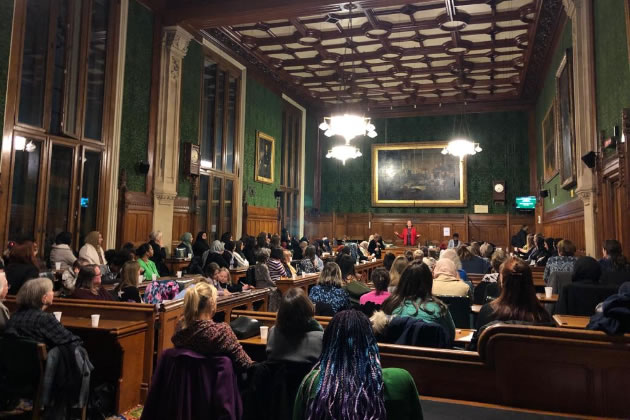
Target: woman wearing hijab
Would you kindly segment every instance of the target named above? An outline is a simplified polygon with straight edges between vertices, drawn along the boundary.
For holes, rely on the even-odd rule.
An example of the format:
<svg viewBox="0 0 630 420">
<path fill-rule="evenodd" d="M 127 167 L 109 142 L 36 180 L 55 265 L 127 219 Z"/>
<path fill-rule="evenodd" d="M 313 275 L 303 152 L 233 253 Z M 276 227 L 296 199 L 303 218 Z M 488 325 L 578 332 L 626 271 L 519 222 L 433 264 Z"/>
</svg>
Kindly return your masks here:
<svg viewBox="0 0 630 420">
<path fill-rule="evenodd" d="M 193 255 L 195 256 L 202 257 L 203 253 L 209 249 L 209 245 L 207 241 L 207 233 L 205 232 L 199 232 L 197 236 L 193 245 Z"/>
<path fill-rule="evenodd" d="M 190 232 L 186 232 L 181 236 L 180 240 L 183 241 L 176 247 L 181 249 L 185 249 L 185 253 L 184 257 L 186 257 L 186 258 L 190 255 L 194 255 L 192 244 L 192 235 Z"/>
<path fill-rule="evenodd" d="M 209 248 L 209 252 L 207 258 L 206 256 L 205 265 L 214 262 L 222 268 L 228 268 L 229 266 L 228 262 L 226 262 L 223 256 L 224 250 L 224 245 L 218 240 L 214 240 Z"/>
<path fill-rule="evenodd" d="M 359 245 L 359 250 L 364 257 L 369 258 L 370 256 L 368 249 L 368 247 L 369 243 L 366 241 L 362 241 Z"/>
<path fill-rule="evenodd" d="M 82 258 L 90 262 L 90 264 L 103 265 L 107 264 L 107 260 L 105 258 L 104 252 L 101 246 L 103 239 L 102 235 L 97 231 L 91 231 L 85 238 L 85 243 L 79 252 L 79 258 Z"/>
<path fill-rule="evenodd" d="M 433 271 L 433 275 L 434 279 L 432 293 L 437 296 L 459 296 L 464 297 L 470 295 L 470 287 L 460 279 L 459 279 L 455 265 L 452 260 L 442 258 L 437 262 Z"/>
</svg>

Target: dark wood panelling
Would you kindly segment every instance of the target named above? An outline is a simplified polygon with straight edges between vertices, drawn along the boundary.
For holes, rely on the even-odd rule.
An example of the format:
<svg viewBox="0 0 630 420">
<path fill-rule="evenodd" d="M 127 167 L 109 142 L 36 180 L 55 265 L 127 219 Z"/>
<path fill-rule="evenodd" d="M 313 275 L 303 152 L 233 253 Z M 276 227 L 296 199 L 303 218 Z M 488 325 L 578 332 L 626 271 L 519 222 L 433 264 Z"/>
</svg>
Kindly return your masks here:
<svg viewBox="0 0 630 420">
<path fill-rule="evenodd" d="M 576 246 L 579 254 L 585 253 L 584 207 L 581 200 L 576 199 L 564 205 L 548 212 L 542 214 L 542 234 L 547 237 L 570 239 Z"/>
<path fill-rule="evenodd" d="M 117 244 L 117 248 L 125 243 L 130 242 L 137 246 L 148 241 L 148 236 L 152 229 L 153 206 L 151 196 L 140 192 L 121 192 L 121 200 L 119 208 Z"/>
<path fill-rule="evenodd" d="M 310 238 L 318 238 L 326 236 L 330 238 L 341 238 L 345 235 L 348 239 L 357 240 L 367 239 L 370 234 L 379 233 L 385 241 L 400 245 L 404 242 L 394 235 L 394 231 L 402 232 L 407 220 L 411 220 L 421 236 L 420 243 L 431 243 L 438 244 L 448 240 L 451 236 L 443 237 L 444 228 L 449 228 L 451 235 L 456 232 L 460 234 L 460 239 L 464 241 L 471 241 L 476 240 L 492 242 L 498 246 L 507 247 L 511 236 L 517 232 L 523 224 L 533 225 L 533 215 L 465 215 L 434 214 L 428 215 L 387 214 L 359 213 L 355 214 L 333 214 L 309 215 L 305 217 L 305 234 Z"/>
<path fill-rule="evenodd" d="M 279 233 L 278 212 L 276 208 L 269 208 L 246 205 L 244 208 L 243 233 L 252 236 L 256 236 L 259 232 L 275 233 Z"/>
</svg>

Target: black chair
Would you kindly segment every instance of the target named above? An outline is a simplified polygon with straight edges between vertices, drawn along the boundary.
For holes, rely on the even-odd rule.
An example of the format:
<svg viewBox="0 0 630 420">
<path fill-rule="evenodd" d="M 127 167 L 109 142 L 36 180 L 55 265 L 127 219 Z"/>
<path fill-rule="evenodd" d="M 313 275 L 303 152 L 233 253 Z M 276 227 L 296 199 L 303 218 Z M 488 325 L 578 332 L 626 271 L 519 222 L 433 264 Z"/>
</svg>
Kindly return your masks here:
<svg viewBox="0 0 630 420">
<path fill-rule="evenodd" d="M 45 345 L 35 341 L 5 336 L 0 338 L 0 395 L 5 399 L 14 399 L 27 398 L 33 400 L 32 420 L 41 418 L 41 411 L 43 392 L 43 383 L 47 353 Z"/>
<path fill-rule="evenodd" d="M 564 286 L 559 295 L 555 313 L 560 314 L 583 316 L 592 316 L 595 312 L 596 306 L 610 296 L 617 293 L 619 287 L 615 285 L 609 285 L 595 284 L 587 282 L 576 282 Z"/>
<path fill-rule="evenodd" d="M 265 361 L 248 370 L 248 382 L 242 394 L 244 411 L 243 420 L 288 420 L 292 419 L 293 405 L 300 385 L 303 379 L 312 368 L 312 364 L 302 363 L 280 362 Z"/>
<path fill-rule="evenodd" d="M 331 305 L 327 303 L 321 302 L 316 302 L 315 307 L 315 314 L 318 316 L 333 316 L 336 314 L 335 313 Z"/>
<path fill-rule="evenodd" d="M 444 302 L 448 307 L 456 328 L 466 329 L 470 329 L 472 324 L 471 319 L 471 303 L 470 298 L 466 297 L 452 296 L 439 296 L 438 298 Z"/>
</svg>

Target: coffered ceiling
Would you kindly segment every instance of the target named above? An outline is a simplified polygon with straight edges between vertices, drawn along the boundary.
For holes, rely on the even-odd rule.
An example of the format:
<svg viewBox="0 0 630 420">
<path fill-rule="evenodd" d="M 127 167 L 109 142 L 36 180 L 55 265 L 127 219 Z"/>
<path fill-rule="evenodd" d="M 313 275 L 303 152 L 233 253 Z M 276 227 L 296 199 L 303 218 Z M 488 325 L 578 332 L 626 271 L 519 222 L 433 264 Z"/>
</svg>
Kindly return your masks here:
<svg viewBox="0 0 630 420">
<path fill-rule="evenodd" d="M 301 96 L 326 107 L 349 104 L 377 110 L 405 109 L 453 104 L 521 104 L 531 100 L 539 82 L 538 75 L 542 69 L 562 7 L 559 0 L 455 0 L 455 15 L 449 17 L 444 0 L 427 0 L 410 4 L 378 0 L 331 4 L 317 5 L 311 0 L 295 1 L 291 4 L 280 4 L 276 19 L 271 10 L 261 10 L 260 20 L 248 16 L 239 18 L 233 13 L 223 21 L 232 23 L 213 27 L 200 15 L 187 17 L 203 34 L 216 40 Z M 254 19 L 249 22 L 238 23 L 243 19 Z M 285 0 L 268 0 L 281 3 Z"/>
</svg>

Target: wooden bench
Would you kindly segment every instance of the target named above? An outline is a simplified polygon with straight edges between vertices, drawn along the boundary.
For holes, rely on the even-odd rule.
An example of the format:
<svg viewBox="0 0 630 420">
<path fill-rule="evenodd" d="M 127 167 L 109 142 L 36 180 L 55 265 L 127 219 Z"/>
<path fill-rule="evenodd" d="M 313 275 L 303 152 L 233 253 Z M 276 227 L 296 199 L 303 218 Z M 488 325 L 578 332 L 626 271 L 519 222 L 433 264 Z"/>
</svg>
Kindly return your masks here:
<svg viewBox="0 0 630 420">
<path fill-rule="evenodd" d="M 355 271 L 357 278 L 362 280 L 366 283 L 370 281 L 371 273 L 377 268 L 383 266 L 383 259 L 377 259 L 374 262 L 370 261 L 366 263 L 360 263 L 359 265 L 355 265 Z"/>
<path fill-rule="evenodd" d="M 276 285 L 278 289 L 283 295 L 287 293 L 291 288 L 298 287 L 303 289 L 308 296 L 309 287 L 316 284 L 320 274 L 318 273 L 310 273 L 303 276 L 297 276 L 294 278 L 283 277 L 276 281 Z"/>
<path fill-rule="evenodd" d="M 478 340 L 479 353 L 472 352 L 379 344 L 382 367 L 401 367 L 409 371 L 414 378 L 420 394 L 430 396 L 498 404 L 515 407 L 597 416 L 630 417 L 630 408 L 625 402 L 630 384 L 630 334 L 619 337 L 610 337 L 601 332 L 572 329 L 499 324 L 487 328 Z"/>
<path fill-rule="evenodd" d="M 543 275 L 544 271 L 536 270 L 537 271 L 532 270 L 532 276 L 533 282 L 535 287 L 541 288 L 545 286 Z M 471 273 L 467 273 L 468 280 L 475 286 L 481 282 L 484 276 L 484 274 Z"/>
</svg>

